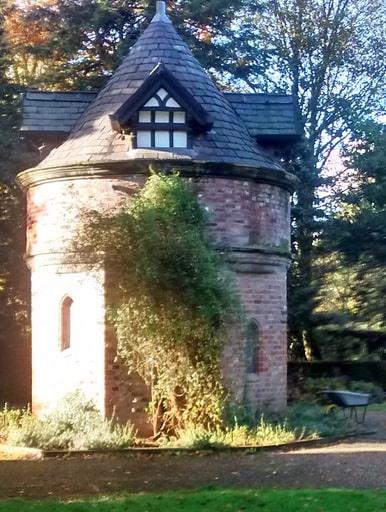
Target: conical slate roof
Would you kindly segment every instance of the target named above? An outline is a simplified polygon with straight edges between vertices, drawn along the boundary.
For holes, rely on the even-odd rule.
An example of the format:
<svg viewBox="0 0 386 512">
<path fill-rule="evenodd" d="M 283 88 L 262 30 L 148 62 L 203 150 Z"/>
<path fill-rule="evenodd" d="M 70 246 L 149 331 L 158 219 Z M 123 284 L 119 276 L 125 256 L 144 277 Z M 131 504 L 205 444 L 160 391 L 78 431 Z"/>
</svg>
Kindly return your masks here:
<svg viewBox="0 0 386 512">
<path fill-rule="evenodd" d="M 258 146 L 249 133 L 245 125 L 225 97 L 216 87 L 199 63 L 192 55 L 188 46 L 177 33 L 168 17 L 161 12 L 157 14 L 104 88 L 81 117 L 64 143 L 49 154 L 37 168 L 44 169 L 87 164 L 91 165 L 130 161 L 140 159 L 184 160 L 198 162 L 241 165 L 257 168 L 282 170 L 280 164 L 271 158 L 268 153 Z M 113 114 L 142 86 L 156 66 L 161 63 L 193 97 L 208 114 L 213 122 L 213 128 L 209 131 L 194 137 L 193 147 L 186 149 L 128 149 L 127 139 L 112 128 L 109 115 Z"/>
</svg>

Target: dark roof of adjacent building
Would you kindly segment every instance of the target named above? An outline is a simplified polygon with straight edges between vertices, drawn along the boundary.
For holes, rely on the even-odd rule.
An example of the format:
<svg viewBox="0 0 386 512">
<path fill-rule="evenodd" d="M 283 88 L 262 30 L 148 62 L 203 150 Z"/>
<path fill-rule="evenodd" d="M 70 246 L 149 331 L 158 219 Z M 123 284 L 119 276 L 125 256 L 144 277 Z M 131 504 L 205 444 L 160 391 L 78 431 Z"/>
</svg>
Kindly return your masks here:
<svg viewBox="0 0 386 512">
<path fill-rule="evenodd" d="M 66 141 L 52 151 L 39 165 L 40 169 L 56 168 L 80 165 L 106 165 L 110 163 L 144 160 L 191 161 L 195 163 L 230 164 L 265 169 L 282 170 L 280 163 L 258 144 L 250 134 L 244 122 L 223 93 L 219 91 L 197 60 L 193 56 L 186 44 L 177 33 L 167 16 L 158 13 L 118 68 L 106 86 L 88 105 L 76 106 L 79 102 L 71 102 L 71 113 L 64 124 L 67 128 L 76 114 L 80 114 Z M 213 122 L 213 128 L 209 131 L 193 138 L 193 147 L 177 149 L 130 149 L 124 136 L 112 129 L 109 116 L 118 110 L 142 85 L 153 71 L 161 63 L 205 110 Z M 59 103 L 66 104 L 67 95 L 59 93 L 57 99 Z M 57 115 L 51 111 L 48 117 Z M 78 112 L 78 108 L 84 108 L 83 112 Z"/>
<path fill-rule="evenodd" d="M 233 93 L 226 93 L 226 97 L 241 118 L 244 122 L 250 134 L 261 139 L 276 139 L 295 138 L 299 136 L 301 132 L 299 118 L 292 95 Z"/>
<path fill-rule="evenodd" d="M 299 136 L 300 128 L 296 111 L 292 96 L 288 95 L 236 93 L 224 93 L 226 98 L 243 121 L 251 135 L 259 140 L 279 141 L 293 139 Z M 68 135 L 85 110 L 96 97 L 98 92 L 47 92 L 31 90 L 25 93 L 23 104 L 23 120 L 21 131 L 27 134 L 43 134 L 47 135 L 56 134 Z"/>
<path fill-rule="evenodd" d="M 78 120 L 85 110 L 96 97 L 98 92 L 50 92 L 31 90 L 24 93 L 23 104 L 23 117 L 21 131 L 28 134 L 39 134 L 43 133 L 50 134 L 69 134 Z"/>
</svg>

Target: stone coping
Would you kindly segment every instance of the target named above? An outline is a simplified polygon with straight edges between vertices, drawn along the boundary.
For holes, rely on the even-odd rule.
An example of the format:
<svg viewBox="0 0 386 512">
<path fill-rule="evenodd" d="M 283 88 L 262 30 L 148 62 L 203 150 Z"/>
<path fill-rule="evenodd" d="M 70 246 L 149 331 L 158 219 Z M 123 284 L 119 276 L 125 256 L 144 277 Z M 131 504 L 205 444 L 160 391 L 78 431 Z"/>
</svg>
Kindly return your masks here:
<svg viewBox="0 0 386 512">
<path fill-rule="evenodd" d="M 42 168 L 38 167 L 25 170 L 17 175 L 17 183 L 25 190 L 31 187 L 52 181 L 58 181 L 80 179 L 98 179 L 136 175 L 150 175 L 150 169 L 162 165 L 162 171 L 167 173 L 178 172 L 184 177 L 219 178 L 245 180 L 274 185 L 293 193 L 299 182 L 298 178 L 286 171 L 256 168 L 247 166 L 228 164 L 214 164 L 209 162 L 159 161 L 145 159 L 141 160 L 106 162 L 59 167 Z"/>
<path fill-rule="evenodd" d="M 209 447 L 204 449 L 196 448 L 172 447 L 158 447 L 154 446 L 144 447 L 133 447 L 122 449 L 101 449 L 79 450 L 47 450 L 34 448 L 18 447 L 4 444 L 0 444 L 0 450 L 9 454 L 13 452 L 19 455 L 18 459 L 25 455 L 24 459 L 35 460 L 40 460 L 56 458 L 81 457 L 99 455 L 127 455 L 131 456 L 142 455 L 177 455 L 181 454 L 202 455 L 207 455 L 225 453 L 231 453 L 252 454 L 260 452 L 281 451 L 290 451 L 294 449 L 311 448 L 322 446 L 327 446 L 347 440 L 359 437 L 373 435 L 376 431 L 356 431 L 340 436 L 324 438 L 299 440 L 292 442 L 279 444 L 242 446 L 229 446 Z"/>
</svg>

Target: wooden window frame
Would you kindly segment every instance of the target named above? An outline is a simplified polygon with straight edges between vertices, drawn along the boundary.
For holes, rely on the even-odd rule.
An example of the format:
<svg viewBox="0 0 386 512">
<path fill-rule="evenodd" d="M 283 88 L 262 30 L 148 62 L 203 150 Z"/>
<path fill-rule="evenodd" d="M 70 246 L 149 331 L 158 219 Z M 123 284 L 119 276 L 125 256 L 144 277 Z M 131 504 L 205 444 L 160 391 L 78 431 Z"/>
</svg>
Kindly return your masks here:
<svg viewBox="0 0 386 512">
<path fill-rule="evenodd" d="M 172 149 L 187 149 L 192 147 L 192 138 L 189 131 L 189 114 L 181 108 L 171 107 L 166 107 L 166 103 L 172 96 L 168 93 L 163 100 L 155 93 L 153 97 L 157 99 L 160 105 L 156 107 L 147 107 L 143 106 L 137 113 L 135 117 L 135 121 L 132 127 L 136 135 L 138 131 L 150 131 L 151 135 L 151 147 L 146 147 L 138 146 L 136 136 L 133 142 L 134 149 L 156 149 L 163 150 Z M 169 132 L 169 147 L 160 147 L 155 145 L 155 135 L 156 131 L 162 131 Z M 176 148 L 174 146 L 174 132 L 186 132 L 187 136 L 187 144 L 185 148 L 179 146 Z M 156 113 L 161 111 L 169 113 L 169 123 L 155 123 Z M 150 112 L 151 118 L 151 122 L 140 122 L 139 117 L 139 111 L 145 111 Z M 174 112 L 185 113 L 185 123 L 174 123 Z"/>
</svg>

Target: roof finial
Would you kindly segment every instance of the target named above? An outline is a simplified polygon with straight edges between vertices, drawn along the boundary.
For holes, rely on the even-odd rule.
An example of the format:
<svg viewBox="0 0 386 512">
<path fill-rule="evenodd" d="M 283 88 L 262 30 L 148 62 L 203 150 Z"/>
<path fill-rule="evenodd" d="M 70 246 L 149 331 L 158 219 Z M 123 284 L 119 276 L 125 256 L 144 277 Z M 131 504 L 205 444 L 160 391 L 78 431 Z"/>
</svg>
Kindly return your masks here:
<svg viewBox="0 0 386 512">
<path fill-rule="evenodd" d="M 163 0 L 157 0 L 156 5 L 156 11 L 157 13 L 162 15 L 162 14 L 166 15 L 166 2 Z"/>
<path fill-rule="evenodd" d="M 157 0 L 156 3 L 156 14 L 153 19 L 152 22 L 162 22 L 171 23 L 171 22 L 166 13 L 166 2 L 163 0 Z"/>
</svg>

